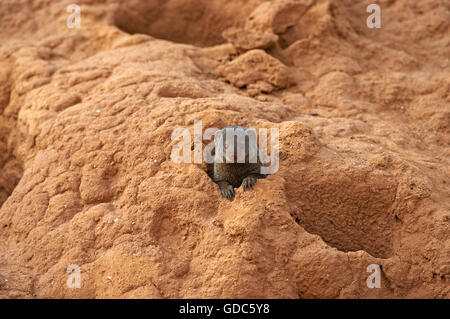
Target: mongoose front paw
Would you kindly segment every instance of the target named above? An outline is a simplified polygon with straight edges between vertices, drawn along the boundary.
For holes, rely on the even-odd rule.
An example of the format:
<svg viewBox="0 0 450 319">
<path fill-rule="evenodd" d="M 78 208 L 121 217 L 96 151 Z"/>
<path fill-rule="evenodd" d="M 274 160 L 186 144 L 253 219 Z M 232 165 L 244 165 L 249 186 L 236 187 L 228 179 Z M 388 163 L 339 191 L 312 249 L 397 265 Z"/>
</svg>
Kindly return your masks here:
<svg viewBox="0 0 450 319">
<path fill-rule="evenodd" d="M 242 184 L 244 189 L 251 188 L 256 182 L 256 178 L 251 176 L 244 178 Z"/>
<path fill-rule="evenodd" d="M 229 199 L 233 198 L 235 193 L 232 185 L 229 185 L 225 186 L 219 186 L 220 190 L 221 190 L 221 194 L 225 197 Z"/>
</svg>

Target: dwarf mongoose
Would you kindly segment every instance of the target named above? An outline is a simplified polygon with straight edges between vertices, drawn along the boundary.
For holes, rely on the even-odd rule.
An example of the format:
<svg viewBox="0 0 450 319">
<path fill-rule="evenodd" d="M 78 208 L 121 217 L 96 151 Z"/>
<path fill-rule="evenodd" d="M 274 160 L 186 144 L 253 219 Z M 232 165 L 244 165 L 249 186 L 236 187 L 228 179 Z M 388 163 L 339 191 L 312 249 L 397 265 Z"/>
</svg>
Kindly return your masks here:
<svg viewBox="0 0 450 319">
<path fill-rule="evenodd" d="M 218 184 L 220 190 L 223 196 L 230 199 L 234 196 L 234 189 L 242 185 L 246 189 L 252 187 L 258 178 L 264 178 L 267 176 L 260 173 L 260 167 L 262 166 L 259 155 L 259 151 L 256 142 L 256 132 L 241 126 L 229 126 L 216 132 L 215 137 L 215 150 L 213 172 L 213 181 Z"/>
</svg>

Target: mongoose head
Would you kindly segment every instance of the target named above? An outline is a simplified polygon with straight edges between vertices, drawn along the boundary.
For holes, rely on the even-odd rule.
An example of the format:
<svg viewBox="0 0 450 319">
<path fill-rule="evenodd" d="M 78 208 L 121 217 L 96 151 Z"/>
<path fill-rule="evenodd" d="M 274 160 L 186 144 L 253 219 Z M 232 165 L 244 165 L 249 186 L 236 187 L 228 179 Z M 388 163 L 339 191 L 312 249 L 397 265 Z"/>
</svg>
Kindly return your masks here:
<svg viewBox="0 0 450 319">
<path fill-rule="evenodd" d="M 220 130 L 215 133 L 215 162 L 224 163 L 257 163 L 257 148 L 256 133 L 254 129 L 250 129 L 240 126 L 229 126 L 221 130 Z"/>
</svg>

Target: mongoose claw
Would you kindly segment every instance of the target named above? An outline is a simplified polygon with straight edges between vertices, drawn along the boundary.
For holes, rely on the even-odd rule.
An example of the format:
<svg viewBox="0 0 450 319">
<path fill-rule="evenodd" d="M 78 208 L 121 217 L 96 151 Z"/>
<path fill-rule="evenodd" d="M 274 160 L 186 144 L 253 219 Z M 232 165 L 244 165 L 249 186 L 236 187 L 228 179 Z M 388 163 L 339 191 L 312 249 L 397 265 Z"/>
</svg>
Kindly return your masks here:
<svg viewBox="0 0 450 319">
<path fill-rule="evenodd" d="M 225 187 L 220 187 L 221 193 L 223 196 L 229 199 L 233 198 L 234 196 L 234 189 L 232 185 L 229 185 Z"/>
<path fill-rule="evenodd" d="M 244 189 L 251 188 L 256 182 L 256 178 L 254 177 L 249 176 L 249 177 L 244 178 L 242 184 L 244 188 Z"/>
</svg>

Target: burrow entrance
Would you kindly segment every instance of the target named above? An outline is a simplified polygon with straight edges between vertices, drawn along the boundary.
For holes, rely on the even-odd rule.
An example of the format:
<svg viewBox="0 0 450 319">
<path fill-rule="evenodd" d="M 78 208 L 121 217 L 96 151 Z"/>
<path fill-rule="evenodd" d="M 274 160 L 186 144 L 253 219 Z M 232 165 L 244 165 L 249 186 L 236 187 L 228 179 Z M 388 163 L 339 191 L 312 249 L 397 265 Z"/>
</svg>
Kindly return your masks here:
<svg viewBox="0 0 450 319">
<path fill-rule="evenodd" d="M 133 0 L 122 2 L 118 7 L 114 15 L 114 24 L 120 29 L 130 34 L 140 33 L 150 35 L 157 38 L 204 47 L 220 44 L 226 42 L 221 35 L 224 30 L 232 26 L 238 25 L 243 22 L 248 15 L 263 1 L 261 0 L 239 0 L 222 2 L 207 0 L 187 0 L 183 1 L 169 0 Z"/>
<path fill-rule="evenodd" d="M 13 154 L 11 147 L 8 146 L 8 139 L 10 132 L 9 126 L 3 116 L 0 113 L 0 208 L 3 204 L 11 194 L 23 175 L 23 169 L 22 164 Z"/>
<path fill-rule="evenodd" d="M 322 171 L 318 168 L 314 171 L 310 169 L 299 171 L 294 180 L 288 181 L 287 193 L 291 207 L 290 213 L 297 223 L 309 232 L 320 236 L 328 244 L 344 252 L 363 250 L 375 257 L 382 258 L 389 258 L 392 254 L 392 244 L 394 227 L 398 221 L 393 217 L 392 208 L 396 195 L 396 185 L 395 181 L 384 176 L 367 174 L 357 170 L 346 172 L 342 172 L 338 170 Z"/>
</svg>

